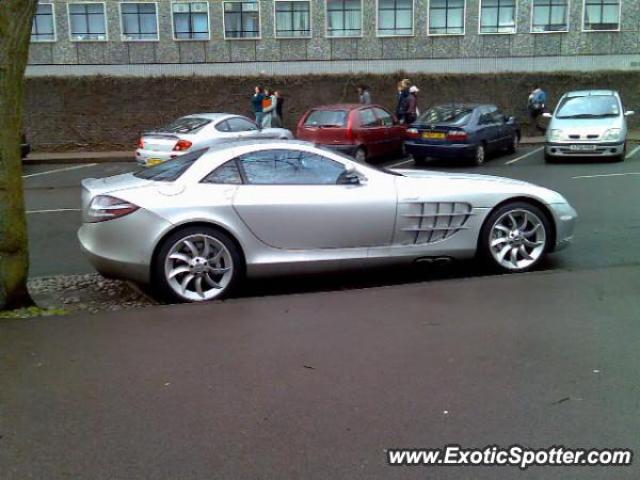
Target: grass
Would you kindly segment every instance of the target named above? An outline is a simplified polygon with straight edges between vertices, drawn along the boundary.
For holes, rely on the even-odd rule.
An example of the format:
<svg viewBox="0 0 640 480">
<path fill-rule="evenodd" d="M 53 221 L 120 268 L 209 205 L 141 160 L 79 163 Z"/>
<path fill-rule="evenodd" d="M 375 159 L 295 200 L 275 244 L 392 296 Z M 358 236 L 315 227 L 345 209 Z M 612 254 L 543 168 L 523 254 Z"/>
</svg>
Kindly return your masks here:
<svg viewBox="0 0 640 480">
<path fill-rule="evenodd" d="M 24 319 L 45 316 L 56 316 L 65 315 L 69 313 L 67 310 L 59 308 L 43 308 L 35 306 L 29 307 L 10 310 L 0 311 L 0 319 Z"/>
</svg>

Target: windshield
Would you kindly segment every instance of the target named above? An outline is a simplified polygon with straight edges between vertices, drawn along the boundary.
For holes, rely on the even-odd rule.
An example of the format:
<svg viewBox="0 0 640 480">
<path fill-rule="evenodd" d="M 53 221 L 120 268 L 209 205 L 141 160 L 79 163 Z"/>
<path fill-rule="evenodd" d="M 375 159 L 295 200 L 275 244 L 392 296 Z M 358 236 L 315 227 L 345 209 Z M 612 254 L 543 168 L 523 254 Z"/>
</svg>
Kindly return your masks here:
<svg viewBox="0 0 640 480">
<path fill-rule="evenodd" d="M 176 180 L 190 168 L 208 149 L 204 148 L 167 161 L 151 167 L 146 168 L 134 174 L 138 178 L 156 181 L 172 182 Z"/>
<path fill-rule="evenodd" d="M 342 127 L 346 126 L 347 120 L 347 111 L 339 110 L 315 110 L 310 113 L 305 122 L 305 126 L 315 126 L 320 127 L 325 126 Z"/>
<path fill-rule="evenodd" d="M 473 109 L 465 106 L 448 105 L 446 106 L 438 106 L 429 109 L 418 118 L 418 122 L 424 124 L 436 124 L 443 123 L 457 125 L 467 124 L 473 112 Z"/>
<path fill-rule="evenodd" d="M 614 95 L 594 95 L 592 96 L 570 97 L 566 97 L 559 106 L 555 117 L 561 119 L 574 118 L 592 118 L 615 117 L 620 116 L 620 108 L 618 100 Z"/>
<path fill-rule="evenodd" d="M 165 132 L 186 134 L 189 133 L 196 133 L 200 129 L 211 122 L 211 120 L 205 118 L 191 117 L 183 117 L 170 124 L 166 127 L 162 128 L 161 131 Z"/>
</svg>

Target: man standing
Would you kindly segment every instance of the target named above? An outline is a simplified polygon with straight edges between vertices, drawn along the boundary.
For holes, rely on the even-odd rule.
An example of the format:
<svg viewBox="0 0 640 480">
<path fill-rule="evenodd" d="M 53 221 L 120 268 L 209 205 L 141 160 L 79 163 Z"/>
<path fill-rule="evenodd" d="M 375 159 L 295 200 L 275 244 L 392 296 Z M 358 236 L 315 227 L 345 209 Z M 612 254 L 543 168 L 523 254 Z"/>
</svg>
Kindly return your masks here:
<svg viewBox="0 0 640 480">
<path fill-rule="evenodd" d="M 357 92 L 359 96 L 359 103 L 362 104 L 370 104 L 372 103 L 371 96 L 369 90 L 367 86 L 363 84 L 360 84 L 357 88 Z"/>
<path fill-rule="evenodd" d="M 535 127 L 539 131 L 544 134 L 547 130 L 539 124 L 539 119 L 545 109 L 546 103 L 546 94 L 540 87 L 536 85 L 533 90 L 530 94 L 528 98 L 528 109 L 530 116 L 534 123 Z"/>
<path fill-rule="evenodd" d="M 406 115 L 406 123 L 410 124 L 416 121 L 419 114 L 419 110 L 417 104 L 417 96 L 420 88 L 414 85 L 409 88 L 409 98 L 408 107 Z"/>
<path fill-rule="evenodd" d="M 263 87 L 259 85 L 255 87 L 255 92 L 251 100 L 252 105 L 255 116 L 256 123 L 259 129 L 261 129 L 264 115 L 263 110 L 263 101 L 265 98 L 264 91 Z"/>
</svg>

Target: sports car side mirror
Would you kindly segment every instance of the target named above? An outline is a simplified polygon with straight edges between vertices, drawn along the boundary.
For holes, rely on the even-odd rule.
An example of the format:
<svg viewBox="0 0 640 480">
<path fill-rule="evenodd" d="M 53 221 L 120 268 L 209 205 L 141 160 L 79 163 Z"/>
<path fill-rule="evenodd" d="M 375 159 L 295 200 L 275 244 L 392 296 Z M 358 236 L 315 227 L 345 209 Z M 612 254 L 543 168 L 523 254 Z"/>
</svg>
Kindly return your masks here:
<svg viewBox="0 0 640 480">
<path fill-rule="evenodd" d="M 548 119 L 552 118 L 552 114 L 547 112 L 543 112 L 545 113 L 542 113 L 542 117 L 545 118 L 550 118 Z"/>
<path fill-rule="evenodd" d="M 366 183 L 366 177 L 363 176 L 354 168 L 350 166 L 345 168 L 345 169 L 339 177 L 336 184 L 345 185 L 360 185 Z"/>
</svg>

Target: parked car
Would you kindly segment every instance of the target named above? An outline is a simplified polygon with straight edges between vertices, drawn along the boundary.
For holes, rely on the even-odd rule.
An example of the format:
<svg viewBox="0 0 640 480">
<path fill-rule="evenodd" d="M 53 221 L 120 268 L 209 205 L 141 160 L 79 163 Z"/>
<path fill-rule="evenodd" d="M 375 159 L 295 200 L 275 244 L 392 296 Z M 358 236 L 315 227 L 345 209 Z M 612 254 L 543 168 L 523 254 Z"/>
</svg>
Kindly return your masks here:
<svg viewBox="0 0 640 480">
<path fill-rule="evenodd" d="M 252 139 L 293 139 L 292 131 L 282 128 L 268 128 L 260 129 L 254 121 L 244 116 L 224 113 L 202 113 L 182 117 L 167 126 L 156 131 L 145 133 L 139 140 L 136 155 L 137 162 L 143 165 L 151 166 L 202 148 L 221 143 Z"/>
<path fill-rule="evenodd" d="M 475 165 L 482 165 L 486 160 L 488 153 L 503 150 L 513 153 L 517 149 L 521 135 L 519 127 L 514 117 L 507 116 L 494 105 L 458 104 L 438 105 L 428 109 L 406 130 L 405 151 L 411 154 L 417 163 L 422 163 L 429 157 L 457 160 L 471 159 Z"/>
<path fill-rule="evenodd" d="M 599 158 L 608 158 L 617 161 L 624 161 L 626 154 L 626 145 L 628 130 L 626 117 L 634 114 L 634 111 L 625 111 L 620 96 L 617 91 L 607 90 L 585 90 L 565 93 L 561 98 L 553 114 L 547 113 L 542 115 L 551 120 L 546 133 L 545 160 L 550 163 L 557 159 L 581 156 Z"/>
<path fill-rule="evenodd" d="M 31 151 L 31 146 L 28 142 L 25 135 L 24 132 L 21 136 L 21 157 L 22 159 L 26 158 Z"/>
<path fill-rule="evenodd" d="M 405 126 L 398 123 L 393 114 L 380 105 L 338 104 L 316 107 L 306 112 L 300 119 L 297 129 L 297 138 L 315 143 L 352 156 L 359 162 L 363 163 L 372 158 L 387 155 L 402 155 Z"/>
<path fill-rule="evenodd" d="M 564 248 L 572 239 L 576 212 L 561 195 L 550 190 L 513 179 L 469 174 L 453 174 L 415 170 L 383 170 L 362 164 L 336 152 L 299 141 L 238 142 L 198 151 L 138 172 L 101 179 L 85 179 L 82 183 L 83 223 L 78 233 L 81 245 L 96 269 L 104 275 L 148 283 L 163 296 L 176 301 L 205 301 L 227 295 L 243 277 L 320 271 L 336 269 L 480 256 L 493 267 L 504 272 L 521 272 L 533 269 L 547 253 Z"/>
</svg>

